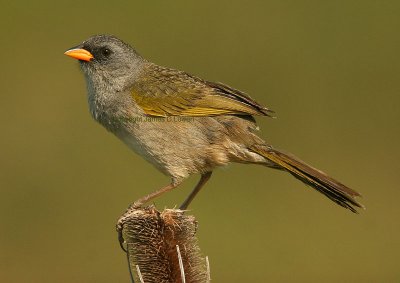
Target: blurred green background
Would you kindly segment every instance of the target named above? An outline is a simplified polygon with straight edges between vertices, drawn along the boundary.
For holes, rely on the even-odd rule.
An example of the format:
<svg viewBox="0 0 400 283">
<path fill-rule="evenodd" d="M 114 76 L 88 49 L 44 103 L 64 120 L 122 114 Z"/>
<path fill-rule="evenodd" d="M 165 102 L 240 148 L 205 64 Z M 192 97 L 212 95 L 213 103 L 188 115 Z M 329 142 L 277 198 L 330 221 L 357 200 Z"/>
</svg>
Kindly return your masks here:
<svg viewBox="0 0 400 283">
<path fill-rule="evenodd" d="M 256 166 L 234 165 L 218 170 L 191 207 L 200 224 L 198 234 L 202 252 L 210 257 L 212 282 L 400 282 L 400 190 L 399 186 L 400 132 L 400 59 L 400 1 L 394 1 L 138 1 L 87 1 L 77 2 L 33 1 L 2 1 L 0 13 L 1 46 L 0 141 L 0 282 L 129 282 L 126 258 L 119 248 L 114 224 L 131 201 L 166 184 L 169 180 L 92 120 L 87 109 L 85 84 L 77 62 L 63 55 L 64 51 L 94 34 L 104 33 L 113 34 L 134 45 L 143 56 L 159 64 L 185 70 L 209 80 L 221 81 L 247 92 L 258 101 L 276 111 L 278 119 L 258 118 L 263 137 L 275 146 L 292 152 L 362 193 L 367 210 L 355 215 L 339 207 L 286 174 Z M 179 189 L 157 200 L 158 208 L 171 207 L 182 202 L 199 178 L 194 175 Z"/>
</svg>

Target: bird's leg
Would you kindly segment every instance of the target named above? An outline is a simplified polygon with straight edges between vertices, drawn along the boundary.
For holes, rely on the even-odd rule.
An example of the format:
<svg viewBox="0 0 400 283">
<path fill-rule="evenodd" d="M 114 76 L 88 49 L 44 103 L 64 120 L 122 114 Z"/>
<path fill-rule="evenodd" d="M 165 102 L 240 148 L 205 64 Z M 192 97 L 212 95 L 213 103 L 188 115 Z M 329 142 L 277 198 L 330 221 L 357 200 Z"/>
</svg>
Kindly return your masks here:
<svg viewBox="0 0 400 283">
<path fill-rule="evenodd" d="M 201 177 L 199 181 L 193 190 L 183 203 L 181 205 L 179 208 L 179 209 L 184 210 L 186 210 L 189 205 L 194 198 L 201 189 L 210 178 L 212 174 L 212 171 L 201 175 Z"/>
<path fill-rule="evenodd" d="M 148 202 L 153 199 L 156 198 L 166 192 L 170 191 L 180 185 L 182 181 L 180 180 L 173 179 L 171 183 L 168 185 L 160 189 L 141 198 L 134 202 L 131 206 L 133 208 L 137 208 Z"/>
</svg>

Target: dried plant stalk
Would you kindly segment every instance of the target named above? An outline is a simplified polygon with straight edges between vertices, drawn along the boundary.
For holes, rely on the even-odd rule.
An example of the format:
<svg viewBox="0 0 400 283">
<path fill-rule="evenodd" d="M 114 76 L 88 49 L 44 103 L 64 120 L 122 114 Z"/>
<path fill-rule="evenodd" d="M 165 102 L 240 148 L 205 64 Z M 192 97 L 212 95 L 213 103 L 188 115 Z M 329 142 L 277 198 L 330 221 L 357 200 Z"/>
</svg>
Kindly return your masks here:
<svg viewBox="0 0 400 283">
<path fill-rule="evenodd" d="M 209 277 L 206 259 L 201 256 L 196 236 L 197 222 L 193 216 L 184 214 L 184 211 L 176 209 L 166 209 L 160 213 L 153 205 L 148 207 L 131 208 L 121 217 L 116 228 L 121 235 L 120 240 L 124 241 L 128 255 L 129 263 L 131 272 L 135 273 L 135 282 L 156 283 L 202 283 L 209 282 Z M 136 270 L 140 270 L 141 277 L 140 279 Z"/>
</svg>

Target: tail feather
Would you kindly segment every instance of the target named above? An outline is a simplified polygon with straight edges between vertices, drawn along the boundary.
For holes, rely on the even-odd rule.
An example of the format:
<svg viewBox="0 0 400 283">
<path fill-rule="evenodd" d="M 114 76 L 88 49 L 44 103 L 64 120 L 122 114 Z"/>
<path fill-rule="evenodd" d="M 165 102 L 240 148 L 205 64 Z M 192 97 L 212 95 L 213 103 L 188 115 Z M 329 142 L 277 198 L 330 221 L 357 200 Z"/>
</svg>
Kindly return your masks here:
<svg viewBox="0 0 400 283">
<path fill-rule="evenodd" d="M 304 183 L 314 188 L 339 205 L 350 210 L 355 213 L 357 213 L 356 208 L 364 208 L 364 206 L 356 201 L 355 197 L 360 197 L 361 195 L 357 192 L 349 188 L 343 184 L 330 177 L 321 171 L 308 165 L 295 157 L 266 146 L 255 146 L 251 149 L 257 153 L 276 164 Z"/>
</svg>

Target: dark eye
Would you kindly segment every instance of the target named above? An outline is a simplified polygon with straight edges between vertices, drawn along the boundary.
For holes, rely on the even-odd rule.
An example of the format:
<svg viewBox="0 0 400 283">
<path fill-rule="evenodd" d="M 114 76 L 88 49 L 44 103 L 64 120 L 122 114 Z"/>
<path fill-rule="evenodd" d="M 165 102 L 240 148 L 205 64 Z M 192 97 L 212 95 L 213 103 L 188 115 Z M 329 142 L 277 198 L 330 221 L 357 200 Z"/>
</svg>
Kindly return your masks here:
<svg viewBox="0 0 400 283">
<path fill-rule="evenodd" d="M 106 57 L 110 56 L 112 52 L 111 51 L 109 48 L 103 48 L 102 50 L 102 54 L 105 58 Z"/>
</svg>

